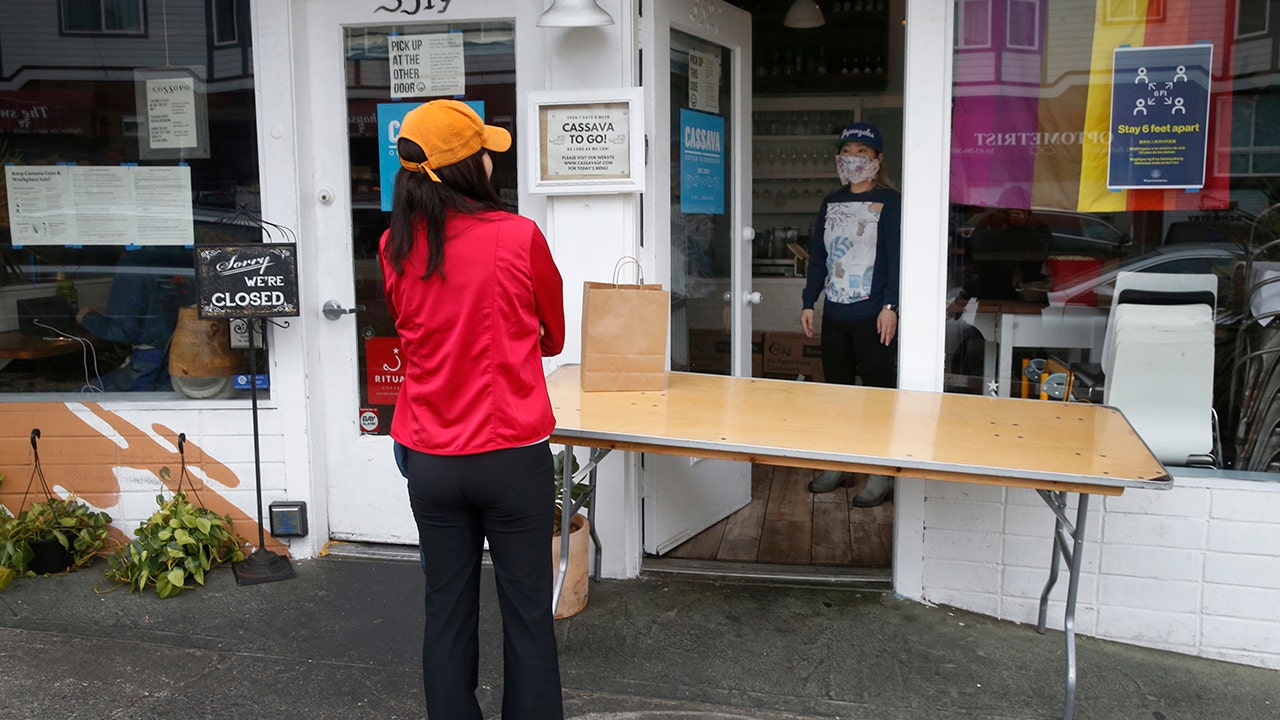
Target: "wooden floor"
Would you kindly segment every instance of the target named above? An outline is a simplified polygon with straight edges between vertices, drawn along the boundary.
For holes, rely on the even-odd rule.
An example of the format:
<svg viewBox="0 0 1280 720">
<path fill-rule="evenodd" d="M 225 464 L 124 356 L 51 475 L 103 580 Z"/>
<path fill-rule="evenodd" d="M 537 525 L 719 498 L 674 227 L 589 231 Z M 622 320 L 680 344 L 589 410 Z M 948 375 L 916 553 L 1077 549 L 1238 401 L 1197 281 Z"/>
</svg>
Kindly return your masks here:
<svg viewBox="0 0 1280 720">
<path fill-rule="evenodd" d="M 849 502 L 866 480 L 861 474 L 852 488 L 841 487 L 830 493 L 812 494 L 806 487 L 816 474 L 814 470 L 756 465 L 752 469 L 752 501 L 742 509 L 667 553 L 664 557 L 683 559 L 816 566 L 837 566 L 859 568 L 887 568 L 891 564 L 893 500 L 874 508 L 857 508 Z"/>
</svg>

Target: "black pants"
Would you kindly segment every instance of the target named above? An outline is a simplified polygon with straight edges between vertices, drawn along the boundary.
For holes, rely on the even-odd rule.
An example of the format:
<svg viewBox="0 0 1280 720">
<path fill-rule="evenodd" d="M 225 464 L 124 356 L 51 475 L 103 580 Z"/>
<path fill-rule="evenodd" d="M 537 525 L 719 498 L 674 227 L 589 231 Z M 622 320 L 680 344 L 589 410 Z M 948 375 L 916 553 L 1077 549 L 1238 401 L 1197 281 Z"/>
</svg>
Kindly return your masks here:
<svg viewBox="0 0 1280 720">
<path fill-rule="evenodd" d="M 828 383 L 854 385 L 860 376 L 864 386 L 892 388 L 897 386 L 897 340 L 896 335 L 888 346 L 881 344 L 875 318 L 848 322 L 834 320 L 824 315 L 821 324 L 821 349 L 824 381 Z"/>
<path fill-rule="evenodd" d="M 419 531 L 426 585 L 423 678 L 428 713 L 432 720 L 481 720 L 482 714 L 475 695 L 478 682 L 479 637 L 479 591 L 483 540 L 488 539 L 503 623 L 504 651 L 503 718 L 509 720 L 560 720 L 564 716 L 552 606 L 553 573 L 550 546 L 554 522 L 554 468 L 548 442 L 469 456 L 435 456 L 408 450 L 402 454 L 411 505 Z"/>
</svg>

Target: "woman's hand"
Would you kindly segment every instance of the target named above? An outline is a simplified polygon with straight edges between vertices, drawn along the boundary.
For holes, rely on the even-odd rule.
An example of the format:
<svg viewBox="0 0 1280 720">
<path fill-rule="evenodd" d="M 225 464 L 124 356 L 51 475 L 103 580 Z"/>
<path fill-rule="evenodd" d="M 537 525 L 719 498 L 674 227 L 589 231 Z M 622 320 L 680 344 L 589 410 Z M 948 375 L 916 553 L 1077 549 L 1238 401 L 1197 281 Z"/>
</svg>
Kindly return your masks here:
<svg viewBox="0 0 1280 720">
<path fill-rule="evenodd" d="M 898 316 L 896 310 L 888 308 L 883 308 L 877 317 L 876 325 L 880 340 L 883 344 L 887 346 L 891 343 L 895 336 L 898 322 Z"/>
<path fill-rule="evenodd" d="M 813 338 L 813 326 L 815 311 L 811 309 L 803 309 L 800 318 L 801 327 L 806 337 Z"/>
</svg>

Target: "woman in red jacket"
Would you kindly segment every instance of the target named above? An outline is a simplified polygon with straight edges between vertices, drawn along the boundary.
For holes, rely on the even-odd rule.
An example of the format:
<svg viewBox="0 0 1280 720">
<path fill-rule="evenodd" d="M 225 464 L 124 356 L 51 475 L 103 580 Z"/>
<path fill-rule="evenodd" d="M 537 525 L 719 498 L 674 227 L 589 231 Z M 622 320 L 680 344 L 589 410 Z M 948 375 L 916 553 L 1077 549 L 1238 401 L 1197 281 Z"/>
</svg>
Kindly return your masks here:
<svg viewBox="0 0 1280 720">
<path fill-rule="evenodd" d="M 482 549 L 487 538 L 503 619 L 504 649 L 503 718 L 562 719 L 562 699 L 551 603 L 553 575 L 548 542 L 553 528 L 554 470 L 548 439 L 555 426 L 541 359 L 561 352 L 565 335 L 562 282 L 543 234 L 532 221 L 509 212 L 490 183 L 492 161 L 488 153 L 508 150 L 512 140 L 507 130 L 487 125 L 465 103 L 438 99 L 411 110 L 401 126 L 397 148 L 402 168 L 395 181 L 391 227 L 382 237 L 380 254 L 387 302 L 408 363 L 390 429 L 418 528 L 426 583 L 423 671 L 428 713 L 432 718 L 481 719 L 477 698 L 479 590 Z"/>
</svg>

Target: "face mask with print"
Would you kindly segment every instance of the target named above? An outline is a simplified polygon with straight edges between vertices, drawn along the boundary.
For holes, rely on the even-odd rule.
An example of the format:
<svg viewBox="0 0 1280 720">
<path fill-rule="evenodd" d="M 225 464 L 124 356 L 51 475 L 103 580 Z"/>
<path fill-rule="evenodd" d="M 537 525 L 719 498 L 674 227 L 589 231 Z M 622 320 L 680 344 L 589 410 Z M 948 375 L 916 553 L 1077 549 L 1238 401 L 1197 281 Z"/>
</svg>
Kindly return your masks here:
<svg viewBox="0 0 1280 720">
<path fill-rule="evenodd" d="M 880 166 L 880 161 L 875 158 L 864 156 L 839 155 L 836 157 L 837 163 L 837 172 L 842 183 L 846 185 L 858 183 L 873 179 L 878 173 Z"/>
</svg>

